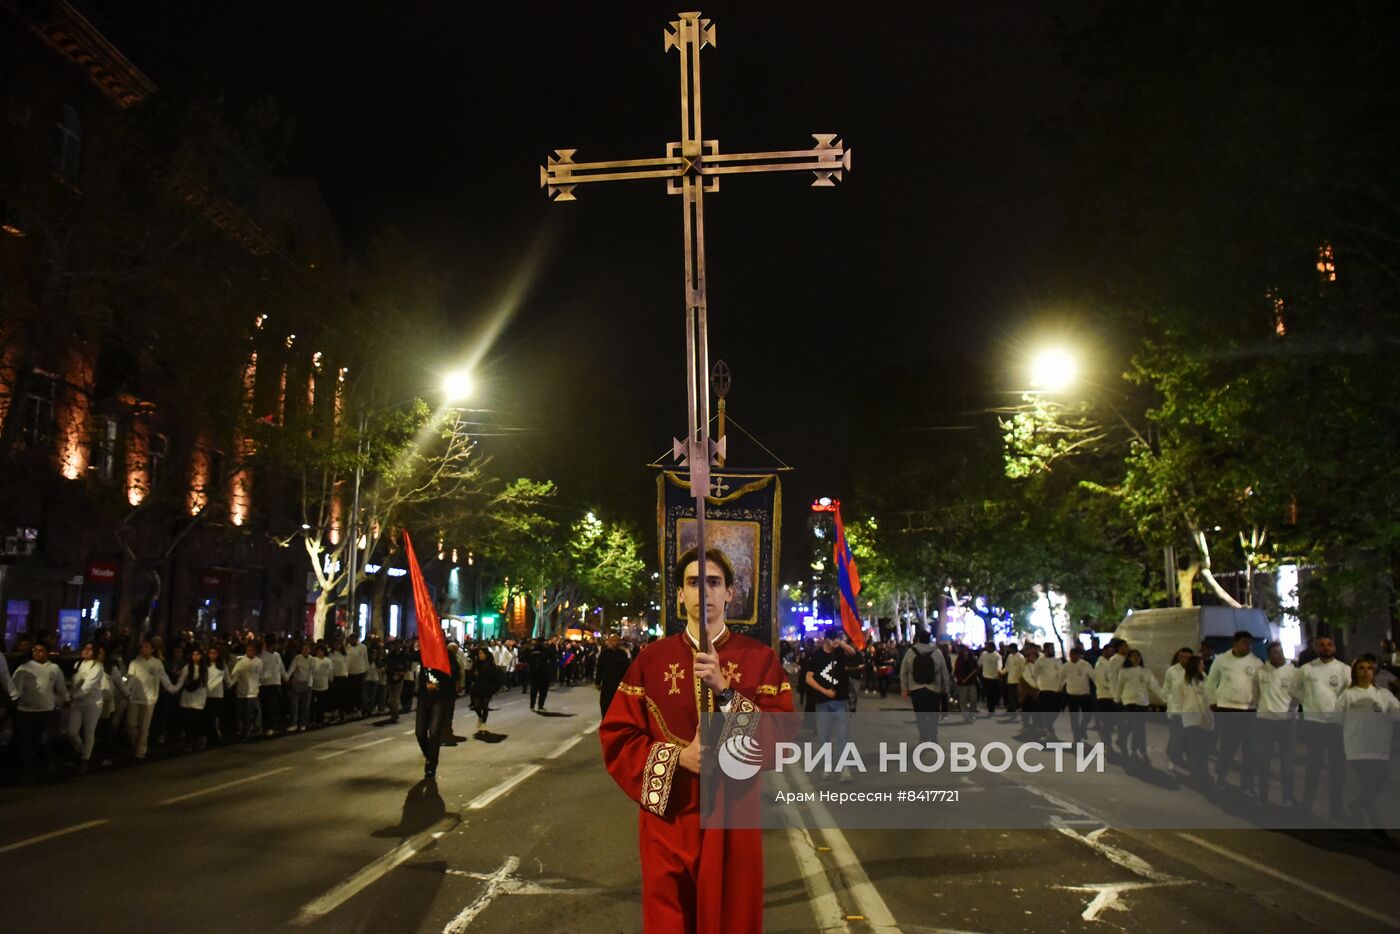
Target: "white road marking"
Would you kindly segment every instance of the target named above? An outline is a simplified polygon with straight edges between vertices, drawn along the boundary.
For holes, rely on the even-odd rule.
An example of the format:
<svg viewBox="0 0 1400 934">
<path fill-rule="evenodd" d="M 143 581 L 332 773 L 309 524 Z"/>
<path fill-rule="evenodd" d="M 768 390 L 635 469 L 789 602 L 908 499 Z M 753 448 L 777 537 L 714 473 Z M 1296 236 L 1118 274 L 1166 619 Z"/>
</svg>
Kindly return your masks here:
<svg viewBox="0 0 1400 934">
<path fill-rule="evenodd" d="M 302 906 L 290 923 L 302 926 L 314 923 L 381 878 L 390 871 L 409 859 L 456 823 L 458 819 L 454 816 L 446 818 L 429 828 L 405 840 L 393 849 L 364 867 L 322 896 Z"/>
<path fill-rule="evenodd" d="M 503 882 L 518 868 L 519 862 L 517 857 L 512 856 L 507 858 L 498 870 L 488 877 L 486 889 L 476 900 L 464 908 L 443 928 L 443 934 L 462 934 L 481 912 L 485 910 L 494 899 Z"/>
<path fill-rule="evenodd" d="M 806 889 L 818 930 L 824 934 L 831 932 L 850 932 L 850 927 L 831 886 L 830 881 L 816 851 L 816 846 L 807 832 L 798 825 L 796 816 L 789 812 L 787 819 L 789 824 L 787 835 Z"/>
<path fill-rule="evenodd" d="M 159 802 L 160 805 L 168 805 L 181 802 L 223 790 L 263 779 L 290 770 L 292 766 L 285 766 L 276 769 L 213 786 L 183 795 L 170 798 Z"/>
<path fill-rule="evenodd" d="M 562 756 L 575 746 L 579 744 L 584 737 L 581 734 L 565 741 L 544 757 L 546 759 L 551 760 Z"/>
<path fill-rule="evenodd" d="M 1129 907 L 1119 899 L 1121 894 L 1130 891 L 1158 887 L 1175 883 L 1144 882 L 1119 882 L 1115 883 L 1090 884 L 1078 886 L 1055 886 L 1061 890 L 1094 894 L 1094 898 L 1088 904 L 1080 916 L 1086 921 L 1098 921 L 1102 912 L 1106 910 L 1127 911 Z"/>
<path fill-rule="evenodd" d="M 0 847 L 0 853 L 6 853 L 20 848 L 77 832 L 107 823 L 110 819 L 99 819 L 86 822 L 9 844 Z"/>
<path fill-rule="evenodd" d="M 510 792 L 515 787 L 536 773 L 543 767 L 539 764 L 534 764 L 523 769 L 501 784 L 476 797 L 466 807 L 471 810 L 479 810 L 486 807 L 499 798 Z"/>
<path fill-rule="evenodd" d="M 357 751 L 391 741 L 393 737 L 384 737 L 356 746 L 341 749 L 316 757 L 317 761 L 327 760 L 347 753 Z"/>
<path fill-rule="evenodd" d="M 1389 928 L 1400 928 L 1400 922 L 1394 915 L 1371 910 L 1356 902 L 1315 886 L 1266 864 L 1245 856 L 1189 833 L 1178 833 L 1180 837 L 1198 846 L 1284 882 L 1291 888 L 1300 889 L 1378 922 Z"/>
<path fill-rule="evenodd" d="M 557 888 L 552 885 L 566 881 L 559 879 L 547 879 L 527 880 L 517 878 L 513 875 L 519 864 L 518 857 L 507 858 L 500 868 L 491 874 L 448 869 L 447 874 L 488 882 L 486 890 L 451 921 L 444 929 L 444 934 L 461 934 L 498 895 L 552 895 L 589 896 L 603 893 L 607 889 L 595 887 L 571 887 Z"/>
<path fill-rule="evenodd" d="M 818 802 L 812 806 L 813 824 L 827 828 L 818 832 L 829 848 L 837 871 L 844 881 L 846 890 L 854 904 L 856 911 L 871 930 L 899 932 L 900 928 L 883 898 L 872 883 L 845 836 L 831 817 L 825 806 Z M 795 772 L 794 777 L 808 793 L 813 790 L 805 775 Z M 813 840 L 817 840 L 817 834 L 813 834 Z"/>
</svg>

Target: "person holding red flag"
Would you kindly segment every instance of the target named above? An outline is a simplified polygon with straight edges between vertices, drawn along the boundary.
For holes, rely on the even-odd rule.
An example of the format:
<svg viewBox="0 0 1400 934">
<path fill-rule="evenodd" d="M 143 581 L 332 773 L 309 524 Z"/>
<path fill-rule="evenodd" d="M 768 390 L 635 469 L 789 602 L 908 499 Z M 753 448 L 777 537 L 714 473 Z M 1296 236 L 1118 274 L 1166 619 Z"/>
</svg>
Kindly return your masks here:
<svg viewBox="0 0 1400 934">
<path fill-rule="evenodd" d="M 726 714 L 725 734 L 743 722 L 745 734 L 758 728 L 757 712 L 792 712 L 791 688 L 784 670 L 770 646 L 727 629 L 724 609 L 733 596 L 734 571 L 729 559 L 718 549 L 707 550 L 703 566 L 693 548 L 679 558 L 674 570 L 688 621 L 687 631 L 648 644 L 628 668 L 598 730 L 606 768 L 623 791 L 638 804 L 644 929 L 649 932 L 691 932 L 737 934 L 761 931 L 763 910 L 762 831 L 753 827 L 727 827 L 702 823 L 700 708 L 703 684 L 709 688 L 710 711 Z M 707 626 L 712 648 L 708 654 L 698 651 L 701 622 Z M 700 605 L 703 586 L 706 608 L 702 619 Z"/>
<path fill-rule="evenodd" d="M 456 686 L 459 670 L 457 661 L 448 650 L 438 614 L 429 592 L 406 528 L 403 535 L 417 620 L 421 663 L 416 686 L 417 706 L 415 734 L 425 759 L 424 775 L 428 780 L 436 776 L 440 749 L 451 721 L 450 713 L 456 701 Z"/>
</svg>

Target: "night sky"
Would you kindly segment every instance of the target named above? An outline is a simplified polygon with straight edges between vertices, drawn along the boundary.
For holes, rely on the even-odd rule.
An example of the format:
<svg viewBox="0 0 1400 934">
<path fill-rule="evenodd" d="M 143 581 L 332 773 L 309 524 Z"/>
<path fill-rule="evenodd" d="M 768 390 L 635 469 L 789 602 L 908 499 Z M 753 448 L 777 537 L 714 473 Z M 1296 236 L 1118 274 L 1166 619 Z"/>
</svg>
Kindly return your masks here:
<svg viewBox="0 0 1400 934">
<path fill-rule="evenodd" d="M 681 204 L 656 181 L 581 188 L 578 203 L 551 204 L 538 186 L 538 166 L 554 148 L 577 148 L 579 160 L 649 157 L 679 136 L 677 56 L 663 51 L 662 31 L 676 3 L 442 2 L 157 3 L 94 3 L 103 29 L 159 86 L 224 93 L 234 108 L 271 94 L 297 127 L 287 171 L 317 178 L 351 252 L 391 225 L 427 248 L 449 282 L 454 331 L 441 337 L 445 363 L 472 350 L 497 316 L 507 320 L 483 358 L 484 402 L 503 423 L 531 430 L 511 439 L 489 439 L 500 469 L 556 479 L 568 506 L 599 505 L 634 521 L 651 538 L 655 480 L 645 465 L 684 430 Z M 1059 226 L 1051 160 L 1035 132 L 1074 99 L 1051 34 L 1055 15 L 1078 7 L 979 2 L 883 3 L 705 3 L 719 36 L 703 60 L 705 133 L 727 151 L 806 148 L 814 132 L 837 132 L 854 151 L 854 170 L 836 189 L 811 189 L 806 175 L 725 179 L 720 194 L 706 198 L 712 359 L 726 359 L 734 373 L 731 414 L 788 464 L 784 576 L 793 575 L 806 504 L 818 495 L 850 496 L 852 471 L 867 459 L 896 457 L 914 447 L 958 443 L 959 433 L 942 431 L 1021 383 L 1011 363 L 1054 299 L 1038 286 L 1036 266 Z M 773 461 L 745 438 L 733 437 L 731 464 L 769 466 Z"/>
</svg>

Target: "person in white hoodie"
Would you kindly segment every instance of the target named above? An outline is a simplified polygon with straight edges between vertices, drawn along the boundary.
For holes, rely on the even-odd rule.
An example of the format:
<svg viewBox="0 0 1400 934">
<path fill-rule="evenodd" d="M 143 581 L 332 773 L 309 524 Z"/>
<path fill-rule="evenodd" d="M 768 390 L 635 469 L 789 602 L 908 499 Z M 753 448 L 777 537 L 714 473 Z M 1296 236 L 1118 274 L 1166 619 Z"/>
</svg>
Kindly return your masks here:
<svg viewBox="0 0 1400 934">
<path fill-rule="evenodd" d="M 332 671 L 332 662 L 328 655 L 324 642 L 317 642 L 314 654 L 311 660 L 312 679 L 311 684 L 312 697 L 311 714 L 311 721 L 316 727 L 324 726 L 329 701 L 331 697 Z"/>
<path fill-rule="evenodd" d="M 70 687 L 72 701 L 69 713 L 67 733 L 79 758 L 78 773 L 84 773 L 88 770 L 95 743 L 97 727 L 105 701 L 111 689 L 99 650 L 94 642 L 90 641 L 83 644 L 80 651 L 81 660 L 75 669 Z"/>
<path fill-rule="evenodd" d="M 1180 716 L 1182 724 L 1187 769 L 1195 781 L 1204 787 L 1209 781 L 1209 755 L 1212 743 L 1213 716 L 1205 688 L 1204 660 L 1200 655 L 1192 654 L 1184 661 L 1182 677 L 1174 681 L 1172 704 Z"/>
<path fill-rule="evenodd" d="M 144 760 L 147 754 L 151 724 L 162 686 L 168 688 L 172 686 L 162 661 L 154 655 L 152 640 L 144 640 L 139 645 L 138 656 L 129 663 L 126 674 L 125 685 L 128 694 L 127 725 L 134 756 L 139 761 Z"/>
<path fill-rule="evenodd" d="M 1083 657 L 1083 649 L 1077 644 L 1073 644 L 1069 650 L 1069 660 L 1063 667 L 1061 680 L 1064 686 L 1066 704 L 1074 742 L 1082 743 L 1087 740 L 1089 719 L 1091 715 L 1093 701 L 1091 687 L 1094 676 L 1093 666 Z"/>
<path fill-rule="evenodd" d="M 1177 651 L 1173 663 L 1165 672 L 1162 684 L 1162 692 L 1166 699 L 1166 707 L 1169 736 L 1166 752 L 1169 763 L 1184 771 L 1187 769 L 1187 762 L 1184 731 L 1179 710 L 1176 708 L 1177 686 L 1185 674 L 1185 662 L 1194 653 L 1190 647 L 1183 647 Z"/>
<path fill-rule="evenodd" d="M 30 659 L 16 669 L 12 679 L 11 697 L 17 702 L 14 742 L 18 748 L 25 774 L 33 778 L 36 747 L 47 773 L 51 773 L 56 769 L 51 745 L 57 732 L 60 707 L 69 701 L 68 689 L 60 668 L 48 659 L 48 648 L 42 641 L 32 645 Z"/>
<path fill-rule="evenodd" d="M 1257 717 L 1254 727 L 1257 732 L 1255 743 L 1256 761 L 1254 771 L 1258 797 L 1263 804 L 1268 801 L 1274 758 L 1278 759 L 1282 799 L 1282 804 L 1297 805 L 1294 789 L 1296 703 L 1298 670 L 1284 655 L 1281 643 L 1274 641 L 1268 644 L 1268 660 L 1256 673 L 1258 705 Z"/>
<path fill-rule="evenodd" d="M 1354 661 L 1351 667 L 1351 685 L 1338 700 L 1338 708 L 1342 711 L 1345 754 L 1357 776 L 1360 786 L 1357 798 L 1346 807 L 1347 814 L 1358 824 L 1374 830 L 1383 830 L 1376 803 L 1386 784 L 1389 772 L 1394 723 L 1400 719 L 1400 703 L 1390 691 L 1382 689 L 1373 684 L 1378 664 L 1373 656 L 1365 655 Z"/>
<path fill-rule="evenodd" d="M 1118 714 L 1123 719 L 1124 729 L 1118 741 L 1119 751 L 1128 756 L 1135 756 L 1145 764 L 1149 763 L 1146 745 L 1146 723 L 1149 706 L 1165 704 L 1161 686 L 1152 671 L 1145 666 L 1140 651 L 1132 648 L 1126 655 L 1117 679 L 1117 694 L 1122 713 Z"/>
<path fill-rule="evenodd" d="M 1218 714 L 1219 744 L 1216 767 L 1216 788 L 1224 789 L 1237 752 L 1241 755 L 1240 789 L 1247 794 L 1254 794 L 1256 786 L 1254 775 L 1255 754 L 1253 744 L 1258 698 L 1257 674 L 1263 663 L 1252 651 L 1253 635 L 1242 629 L 1234 634 L 1231 652 L 1216 657 L 1206 680 L 1206 689 L 1213 711 Z"/>
<path fill-rule="evenodd" d="M 1316 799 L 1323 770 L 1327 774 L 1329 817 L 1339 821 L 1343 816 L 1343 787 L 1345 783 L 1345 756 L 1343 740 L 1342 714 L 1338 707 L 1338 699 L 1350 686 L 1351 672 L 1347 665 L 1335 657 L 1335 642 L 1330 637 L 1320 636 L 1314 639 L 1315 658 L 1298 668 L 1297 697 L 1304 716 L 1299 730 L 1306 750 L 1303 798 L 1303 807 L 1311 810 Z"/>
<path fill-rule="evenodd" d="M 348 682 L 345 688 L 347 696 L 347 716 L 352 710 L 356 716 L 363 716 L 365 711 L 364 686 L 369 666 L 368 650 L 366 645 L 360 641 L 360 635 L 357 629 L 352 625 L 345 650 Z"/>
</svg>

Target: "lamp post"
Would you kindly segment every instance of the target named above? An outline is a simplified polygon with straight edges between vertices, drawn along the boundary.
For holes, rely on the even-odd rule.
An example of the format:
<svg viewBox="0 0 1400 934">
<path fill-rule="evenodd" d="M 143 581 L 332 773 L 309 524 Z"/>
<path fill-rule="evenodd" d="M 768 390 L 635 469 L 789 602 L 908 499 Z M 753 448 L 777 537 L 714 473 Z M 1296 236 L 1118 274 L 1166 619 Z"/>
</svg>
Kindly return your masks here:
<svg viewBox="0 0 1400 934">
<path fill-rule="evenodd" d="M 1076 357 L 1062 347 L 1050 347 L 1040 351 L 1032 358 L 1030 368 L 1030 384 L 1034 390 L 1046 392 L 1061 392 L 1068 388 L 1076 379 L 1078 372 Z"/>
</svg>

